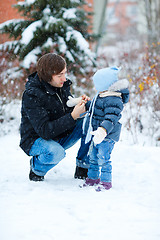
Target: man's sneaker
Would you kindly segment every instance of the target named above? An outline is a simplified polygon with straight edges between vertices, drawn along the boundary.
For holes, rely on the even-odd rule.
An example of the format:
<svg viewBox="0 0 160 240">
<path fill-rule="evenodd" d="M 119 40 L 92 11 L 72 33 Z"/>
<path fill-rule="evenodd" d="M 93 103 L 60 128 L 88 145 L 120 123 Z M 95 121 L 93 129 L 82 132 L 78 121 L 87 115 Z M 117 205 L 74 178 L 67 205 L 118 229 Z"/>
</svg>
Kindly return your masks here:
<svg viewBox="0 0 160 240">
<path fill-rule="evenodd" d="M 83 187 L 89 186 L 93 186 L 99 184 L 100 183 L 100 179 L 94 179 L 86 178 L 86 180 L 84 184 L 83 183 Z"/>
<path fill-rule="evenodd" d="M 74 178 L 82 179 L 86 179 L 87 177 L 88 169 L 76 166 L 76 172 L 75 170 Z"/>
<path fill-rule="evenodd" d="M 44 176 L 39 176 L 35 174 L 32 170 L 30 170 L 29 177 L 30 181 L 36 181 L 34 182 L 40 181 L 44 181 Z"/>
</svg>

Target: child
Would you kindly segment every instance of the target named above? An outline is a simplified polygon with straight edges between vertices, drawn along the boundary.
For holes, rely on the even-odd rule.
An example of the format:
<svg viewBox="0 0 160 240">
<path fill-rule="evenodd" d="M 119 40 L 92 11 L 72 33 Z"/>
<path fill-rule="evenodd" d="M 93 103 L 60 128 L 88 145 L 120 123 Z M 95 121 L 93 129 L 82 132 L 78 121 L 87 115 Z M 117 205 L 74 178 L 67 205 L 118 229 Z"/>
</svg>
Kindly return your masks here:
<svg viewBox="0 0 160 240">
<path fill-rule="evenodd" d="M 109 67 L 97 71 L 93 76 L 93 80 L 97 93 L 94 99 L 92 100 L 88 114 L 85 117 L 83 125 L 83 130 L 86 135 L 86 143 L 92 139 L 89 152 L 89 161 L 88 178 L 86 178 L 84 186 L 92 186 L 96 184 L 99 184 L 98 190 L 104 189 L 109 190 L 112 186 L 112 168 L 110 158 L 111 153 L 113 149 L 115 143 L 119 140 L 121 129 L 121 125 L 119 122 L 123 108 L 123 104 L 128 102 L 129 98 L 128 82 L 126 79 L 118 80 L 118 75 L 119 69 L 116 67 Z"/>
</svg>

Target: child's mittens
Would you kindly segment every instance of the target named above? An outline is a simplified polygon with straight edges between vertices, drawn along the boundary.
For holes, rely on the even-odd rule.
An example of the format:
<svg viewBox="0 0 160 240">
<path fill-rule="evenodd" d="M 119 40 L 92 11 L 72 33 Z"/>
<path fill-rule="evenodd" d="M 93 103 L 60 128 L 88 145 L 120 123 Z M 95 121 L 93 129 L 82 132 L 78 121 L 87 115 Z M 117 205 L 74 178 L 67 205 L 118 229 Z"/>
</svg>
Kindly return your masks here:
<svg viewBox="0 0 160 240">
<path fill-rule="evenodd" d="M 73 107 L 77 105 L 82 99 L 82 97 L 74 98 L 71 96 L 70 97 L 69 95 L 68 100 L 66 103 L 68 107 Z"/>
<path fill-rule="evenodd" d="M 97 127 L 99 128 L 95 131 L 92 131 L 91 134 L 94 135 L 93 140 L 94 143 L 96 144 L 100 144 L 104 139 L 107 135 L 107 134 L 106 130 L 102 127 Z"/>
</svg>

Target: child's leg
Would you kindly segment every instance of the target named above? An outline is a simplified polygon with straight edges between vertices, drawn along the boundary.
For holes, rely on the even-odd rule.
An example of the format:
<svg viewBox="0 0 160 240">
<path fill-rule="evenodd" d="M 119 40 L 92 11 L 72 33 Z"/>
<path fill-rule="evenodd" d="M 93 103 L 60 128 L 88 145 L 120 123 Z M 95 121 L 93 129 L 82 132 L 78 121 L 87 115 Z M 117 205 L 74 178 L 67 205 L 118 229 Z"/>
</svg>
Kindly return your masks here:
<svg viewBox="0 0 160 240">
<path fill-rule="evenodd" d="M 83 135 L 82 134 L 80 147 L 77 154 L 76 162 L 76 166 L 83 168 L 88 169 L 89 165 L 89 158 L 88 153 L 91 142 L 85 143 L 85 141 L 86 135 Z"/>
<path fill-rule="evenodd" d="M 110 156 L 114 146 L 114 141 L 110 140 L 106 140 L 108 141 L 104 141 L 100 144 L 96 146 L 98 146 L 98 153 L 97 155 L 99 160 L 99 164 L 101 167 L 101 178 L 100 176 L 101 182 L 112 182 L 112 167 L 110 159 Z"/>
<path fill-rule="evenodd" d="M 88 177 L 90 179 L 99 179 L 99 168 L 97 154 L 98 153 L 97 144 L 96 147 L 92 141 L 89 152 L 89 162 Z"/>
</svg>

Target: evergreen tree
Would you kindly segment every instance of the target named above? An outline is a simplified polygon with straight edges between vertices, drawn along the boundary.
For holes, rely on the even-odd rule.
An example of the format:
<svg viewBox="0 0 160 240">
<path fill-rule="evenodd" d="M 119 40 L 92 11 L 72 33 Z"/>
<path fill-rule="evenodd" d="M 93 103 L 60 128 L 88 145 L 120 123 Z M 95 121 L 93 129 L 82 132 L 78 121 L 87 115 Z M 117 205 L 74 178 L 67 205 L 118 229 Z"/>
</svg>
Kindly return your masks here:
<svg viewBox="0 0 160 240">
<path fill-rule="evenodd" d="M 15 41 L 9 42 L 10 48 L 19 59 L 22 60 L 22 65 L 25 69 L 29 68 L 31 63 L 35 64 L 38 58 L 44 54 L 49 52 L 53 52 L 62 55 L 66 60 L 71 72 L 85 74 L 87 71 L 88 66 L 94 66 L 94 55 L 89 46 L 89 42 L 93 41 L 98 37 L 88 31 L 91 25 L 90 18 L 91 12 L 85 11 L 84 6 L 87 3 L 83 0 L 26 0 L 23 2 L 18 2 L 15 6 L 24 18 L 25 19 L 14 19 L 0 24 L 1 33 L 5 33 L 9 34 L 9 37 L 14 38 Z"/>
</svg>

